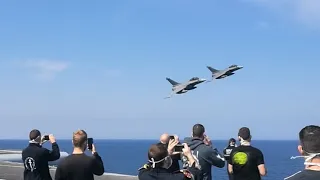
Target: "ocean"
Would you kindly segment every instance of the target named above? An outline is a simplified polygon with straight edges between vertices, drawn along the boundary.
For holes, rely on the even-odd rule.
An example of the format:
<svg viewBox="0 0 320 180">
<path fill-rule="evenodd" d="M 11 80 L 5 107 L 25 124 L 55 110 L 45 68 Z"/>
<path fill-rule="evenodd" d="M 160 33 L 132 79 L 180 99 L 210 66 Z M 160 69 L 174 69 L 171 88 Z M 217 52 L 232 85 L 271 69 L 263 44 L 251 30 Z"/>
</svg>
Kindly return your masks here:
<svg viewBox="0 0 320 180">
<path fill-rule="evenodd" d="M 159 142 L 156 140 L 94 140 L 95 145 L 98 152 L 104 161 L 105 171 L 111 173 L 117 173 L 133 175 L 137 175 L 138 173 L 137 169 L 147 162 L 147 152 L 151 144 Z M 304 168 L 303 159 L 299 159 L 291 160 L 290 157 L 298 155 L 297 149 L 298 141 L 270 141 L 264 140 L 262 141 L 252 141 L 252 145 L 258 148 L 263 152 L 268 173 L 268 175 L 262 179 L 271 180 L 282 179 Z M 28 140 L 0 140 L 0 149 L 24 149 L 28 144 Z M 221 168 L 212 167 L 213 179 L 224 180 L 228 179 L 226 168 Z M 71 140 L 56 140 L 59 146 L 61 151 L 64 151 L 70 154 L 72 151 L 72 144 Z M 227 141 L 218 140 L 216 141 L 212 140 L 213 144 L 218 150 L 222 152 L 223 148 L 227 145 Z M 43 146 L 50 148 L 50 143 L 47 143 Z"/>
</svg>

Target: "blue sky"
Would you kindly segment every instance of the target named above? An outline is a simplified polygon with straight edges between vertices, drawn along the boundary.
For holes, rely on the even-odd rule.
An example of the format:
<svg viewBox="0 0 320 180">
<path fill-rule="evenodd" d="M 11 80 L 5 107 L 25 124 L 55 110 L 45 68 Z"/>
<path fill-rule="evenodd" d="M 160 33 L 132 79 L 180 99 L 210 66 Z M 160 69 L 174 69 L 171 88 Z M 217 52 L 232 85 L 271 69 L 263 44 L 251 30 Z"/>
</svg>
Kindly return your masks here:
<svg viewBox="0 0 320 180">
<path fill-rule="evenodd" d="M 320 3 L 315 0 L 283 0 L 271 1 L 265 0 L 203 1 L 199 2 L 182 0 L 170 1 L 61 1 L 39 1 L 25 2 L 12 0 L 0 2 L 0 118 L 2 122 L 0 134 L 0 138 L 27 138 L 29 131 L 33 128 L 38 128 L 44 133 L 54 133 L 57 138 L 71 138 L 72 132 L 80 128 L 85 129 L 93 138 L 157 138 L 163 132 L 176 133 L 182 137 L 190 135 L 193 123 L 201 123 L 205 125 L 208 134 L 213 139 L 225 139 L 236 136 L 239 128 L 243 126 L 250 127 L 254 139 L 296 139 L 298 131 L 307 124 L 319 124 L 320 86 L 319 82 L 320 52 Z M 196 90 L 164 100 L 171 90 L 171 85 L 164 78 L 169 77 L 179 82 L 183 82 L 195 76 L 208 79 L 211 75 L 206 66 L 222 69 L 232 64 L 245 66 L 232 77 L 206 84 L 201 84 Z"/>
</svg>

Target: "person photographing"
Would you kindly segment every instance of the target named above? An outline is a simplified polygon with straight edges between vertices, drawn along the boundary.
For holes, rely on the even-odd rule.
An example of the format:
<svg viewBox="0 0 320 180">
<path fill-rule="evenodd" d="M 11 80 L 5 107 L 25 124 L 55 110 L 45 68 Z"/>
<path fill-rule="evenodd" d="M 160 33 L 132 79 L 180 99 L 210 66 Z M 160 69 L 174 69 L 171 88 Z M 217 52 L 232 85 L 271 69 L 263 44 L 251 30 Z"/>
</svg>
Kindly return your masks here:
<svg viewBox="0 0 320 180">
<path fill-rule="evenodd" d="M 203 180 L 211 180 L 212 178 L 212 170 L 211 172 L 212 166 L 214 166 L 220 168 L 226 167 L 225 166 L 225 160 L 222 155 L 215 147 L 214 148 L 210 139 L 205 133 L 205 129 L 203 125 L 201 124 L 196 124 L 193 126 L 192 133 L 192 137 L 188 137 L 184 139 L 184 142 L 187 143 L 190 148 L 193 152 L 193 154 L 199 161 L 203 178 Z"/>
<path fill-rule="evenodd" d="M 179 160 L 181 160 L 181 156 L 182 150 L 176 151 L 175 152 L 175 147 L 170 155 L 172 160 L 172 164 L 168 170 L 170 172 L 175 172 L 180 170 Z M 160 136 L 160 143 L 168 147 L 171 139 L 171 143 L 178 144 L 175 146 L 176 148 L 179 143 L 179 137 L 176 135 L 170 135 L 166 133 L 165 133 Z M 171 146 L 170 148 L 172 148 Z"/>
<path fill-rule="evenodd" d="M 230 155 L 232 151 L 236 146 L 236 140 L 234 138 L 230 138 L 228 144 L 228 145 L 223 151 L 224 157 L 228 164 L 227 168 L 227 172 L 229 179 L 229 180 L 233 180 L 232 174 L 229 173 L 228 168 L 228 167 L 230 163 Z"/>
<path fill-rule="evenodd" d="M 99 176 L 103 175 L 104 171 L 104 167 L 103 162 L 101 158 L 97 152 L 92 138 L 87 138 L 87 133 L 83 130 L 79 130 L 74 132 L 72 141 L 74 149 L 72 154 L 63 159 L 59 164 L 56 170 L 55 176 L 55 180 L 94 180 L 94 174 Z M 88 156 L 84 153 L 87 149 L 92 152 L 92 156 Z"/>
<path fill-rule="evenodd" d="M 168 147 L 162 144 L 156 144 L 151 146 L 148 152 L 148 163 L 143 166 L 143 167 L 139 169 L 138 179 L 141 180 L 184 180 L 188 179 L 199 180 L 201 179 L 200 170 L 196 167 L 196 163 L 187 144 L 183 144 L 184 148 L 182 150 L 183 155 L 187 157 L 190 165 L 188 168 L 174 173 L 167 170 L 172 166 L 172 160 L 170 154 L 172 154 L 174 147 L 179 143 L 172 139 L 169 143 Z"/>
<path fill-rule="evenodd" d="M 48 162 L 58 160 L 60 157 L 60 152 L 58 144 L 56 142 L 55 138 L 52 134 L 43 136 L 42 137 L 40 131 L 36 129 L 33 129 L 29 134 L 29 139 L 30 139 L 28 147 L 25 148 L 22 152 L 22 160 L 24 164 L 24 180 L 52 180 L 49 170 Z M 47 141 L 50 141 L 52 145 L 52 149 L 51 151 L 43 147 L 42 148 L 42 144 Z"/>
</svg>

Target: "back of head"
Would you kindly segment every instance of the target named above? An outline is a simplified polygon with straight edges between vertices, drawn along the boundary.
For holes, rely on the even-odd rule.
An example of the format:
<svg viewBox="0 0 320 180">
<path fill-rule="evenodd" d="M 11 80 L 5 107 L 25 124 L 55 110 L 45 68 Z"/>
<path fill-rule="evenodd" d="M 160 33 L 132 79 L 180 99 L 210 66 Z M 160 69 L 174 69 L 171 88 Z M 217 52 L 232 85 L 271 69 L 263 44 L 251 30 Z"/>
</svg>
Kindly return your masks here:
<svg viewBox="0 0 320 180">
<path fill-rule="evenodd" d="M 75 148 L 78 148 L 85 149 L 87 145 L 87 133 L 83 130 L 78 130 L 73 133 L 73 137 L 72 141 Z"/>
<path fill-rule="evenodd" d="M 251 136 L 250 129 L 247 127 L 243 127 L 239 129 L 238 136 L 244 140 L 245 141 L 250 141 L 251 140 Z"/>
<path fill-rule="evenodd" d="M 29 134 L 29 138 L 30 142 L 36 142 L 40 143 L 41 139 L 41 134 L 39 130 L 35 129 L 34 129 L 32 130 L 31 130 Z"/>
<path fill-rule="evenodd" d="M 167 162 L 165 161 L 168 156 L 168 152 L 166 146 L 163 144 L 159 143 L 157 144 L 151 145 L 151 146 L 148 152 L 148 158 L 150 163 L 152 163 L 154 169 L 155 168 L 160 167 L 164 167 L 164 164 Z"/>
<path fill-rule="evenodd" d="M 205 132 L 205 128 L 204 127 L 202 124 L 195 124 L 193 127 L 193 137 L 195 137 L 202 138 Z"/>
<path fill-rule="evenodd" d="M 315 125 L 310 125 L 305 127 L 299 132 L 299 136 L 301 147 L 302 145 L 302 150 L 306 153 L 320 153 L 320 127 Z"/>
<path fill-rule="evenodd" d="M 165 133 L 161 135 L 160 138 L 160 142 L 164 144 L 168 144 L 169 140 L 169 134 Z"/>
</svg>

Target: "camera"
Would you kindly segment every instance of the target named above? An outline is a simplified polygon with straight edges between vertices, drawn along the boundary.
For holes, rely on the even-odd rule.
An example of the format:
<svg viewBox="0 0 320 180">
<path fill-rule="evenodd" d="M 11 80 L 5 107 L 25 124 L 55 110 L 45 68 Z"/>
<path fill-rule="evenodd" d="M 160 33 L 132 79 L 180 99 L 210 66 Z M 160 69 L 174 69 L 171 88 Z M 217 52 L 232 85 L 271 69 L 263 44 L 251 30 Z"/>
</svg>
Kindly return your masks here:
<svg viewBox="0 0 320 180">
<path fill-rule="evenodd" d="M 88 138 L 87 141 L 89 151 L 90 150 L 92 150 L 93 138 Z"/>
<path fill-rule="evenodd" d="M 184 147 L 185 146 L 181 144 L 177 144 L 174 148 L 174 152 L 184 152 L 182 150 Z"/>
<path fill-rule="evenodd" d="M 49 135 L 45 135 L 44 138 L 44 140 L 49 140 Z"/>
</svg>

